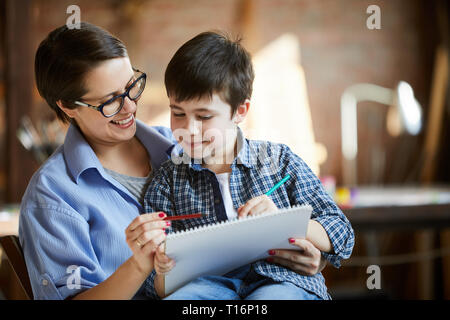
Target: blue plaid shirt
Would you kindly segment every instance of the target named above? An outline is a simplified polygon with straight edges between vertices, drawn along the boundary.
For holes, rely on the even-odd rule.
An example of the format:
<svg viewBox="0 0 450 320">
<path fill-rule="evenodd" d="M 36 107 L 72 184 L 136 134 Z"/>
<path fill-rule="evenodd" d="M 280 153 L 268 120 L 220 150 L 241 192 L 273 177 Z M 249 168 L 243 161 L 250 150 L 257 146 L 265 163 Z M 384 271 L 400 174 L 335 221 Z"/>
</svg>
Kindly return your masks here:
<svg viewBox="0 0 450 320">
<path fill-rule="evenodd" d="M 341 259 L 350 258 L 354 243 L 354 233 L 349 221 L 323 188 L 320 181 L 302 159 L 291 151 L 286 145 L 262 141 L 246 140 L 239 129 L 237 144 L 239 152 L 231 165 L 230 190 L 234 207 L 238 208 L 249 200 L 265 193 L 289 173 L 292 177 L 270 196 L 278 208 L 283 208 L 301 204 L 310 204 L 313 208 L 311 218 L 321 224 L 326 231 L 333 247 L 332 253 L 321 253 L 334 267 L 339 268 Z M 162 165 L 149 186 L 144 201 L 145 212 L 163 211 L 169 215 L 181 215 L 201 212 L 206 214 L 206 218 L 172 221 L 172 232 L 216 222 L 227 218 L 217 178 L 213 172 L 203 167 L 185 154 L 181 153 L 178 145 L 172 149 L 172 157 Z M 280 282 L 288 281 L 325 299 L 329 299 L 324 279 L 321 273 L 311 276 L 300 275 L 287 268 L 261 260 L 253 263 L 254 270 L 259 274 Z M 155 270 L 147 280 L 147 293 L 154 298 L 158 298 L 153 285 Z"/>
</svg>

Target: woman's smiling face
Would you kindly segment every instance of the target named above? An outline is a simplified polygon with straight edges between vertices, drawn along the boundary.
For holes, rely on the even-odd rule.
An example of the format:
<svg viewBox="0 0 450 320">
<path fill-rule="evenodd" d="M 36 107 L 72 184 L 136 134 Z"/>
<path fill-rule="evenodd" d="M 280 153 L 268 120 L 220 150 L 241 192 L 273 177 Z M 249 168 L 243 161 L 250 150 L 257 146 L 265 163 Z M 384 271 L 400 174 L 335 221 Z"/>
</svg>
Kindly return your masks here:
<svg viewBox="0 0 450 320">
<path fill-rule="evenodd" d="M 85 137 L 94 149 L 96 145 L 112 145 L 130 140 L 135 135 L 136 129 L 135 118 L 137 107 L 135 102 L 126 97 L 122 108 L 119 113 L 109 118 L 104 117 L 102 113 L 93 109 L 81 106 L 74 109 L 63 109 L 67 114 L 75 120 Z M 135 74 L 128 57 L 117 58 L 104 61 L 87 74 L 84 80 L 84 85 L 88 92 L 81 98 L 82 102 L 97 106 L 117 95 L 122 94 L 135 79 Z"/>
</svg>

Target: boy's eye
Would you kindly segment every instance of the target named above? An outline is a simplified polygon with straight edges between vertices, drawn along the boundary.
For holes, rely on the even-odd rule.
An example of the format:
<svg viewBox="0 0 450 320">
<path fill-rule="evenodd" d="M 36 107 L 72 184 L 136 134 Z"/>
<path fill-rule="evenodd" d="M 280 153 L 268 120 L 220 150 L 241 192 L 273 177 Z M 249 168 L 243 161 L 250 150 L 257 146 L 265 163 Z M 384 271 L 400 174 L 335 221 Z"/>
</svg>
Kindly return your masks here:
<svg viewBox="0 0 450 320">
<path fill-rule="evenodd" d="M 173 116 L 176 117 L 182 117 L 186 114 L 182 113 L 173 113 Z"/>
<path fill-rule="evenodd" d="M 198 116 L 198 119 L 203 120 L 208 120 L 212 118 L 212 116 Z"/>
</svg>

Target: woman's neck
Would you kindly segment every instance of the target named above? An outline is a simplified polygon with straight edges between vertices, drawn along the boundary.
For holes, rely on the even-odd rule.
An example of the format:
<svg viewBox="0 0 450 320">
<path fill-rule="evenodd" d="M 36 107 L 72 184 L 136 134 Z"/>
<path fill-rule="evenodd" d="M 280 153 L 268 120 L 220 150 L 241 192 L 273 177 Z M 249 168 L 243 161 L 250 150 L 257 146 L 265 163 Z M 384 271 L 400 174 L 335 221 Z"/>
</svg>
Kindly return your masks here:
<svg viewBox="0 0 450 320">
<path fill-rule="evenodd" d="M 150 162 L 150 158 L 146 149 L 136 137 L 133 137 L 132 139 L 118 144 L 106 146 L 107 145 L 97 146 L 94 151 L 103 167 L 125 175 L 140 177 L 144 177 L 148 175 L 151 170 Z"/>
</svg>

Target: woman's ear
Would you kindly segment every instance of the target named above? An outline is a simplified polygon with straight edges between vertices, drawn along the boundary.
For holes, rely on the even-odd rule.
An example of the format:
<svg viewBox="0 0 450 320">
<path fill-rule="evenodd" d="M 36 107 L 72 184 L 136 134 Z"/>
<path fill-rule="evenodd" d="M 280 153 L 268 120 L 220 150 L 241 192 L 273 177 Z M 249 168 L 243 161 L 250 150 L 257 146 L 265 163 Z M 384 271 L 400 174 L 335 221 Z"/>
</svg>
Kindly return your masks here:
<svg viewBox="0 0 450 320">
<path fill-rule="evenodd" d="M 75 119 L 75 115 L 77 111 L 76 107 L 75 109 L 73 109 L 69 108 L 64 106 L 62 101 L 61 100 L 57 100 L 59 101 L 56 101 L 57 106 L 69 117 L 73 119 L 74 117 Z"/>
<path fill-rule="evenodd" d="M 233 119 L 233 121 L 236 125 L 240 123 L 244 120 L 248 113 L 250 106 L 250 101 L 251 100 L 247 99 L 240 105 L 239 105 L 235 112 Z"/>
</svg>

